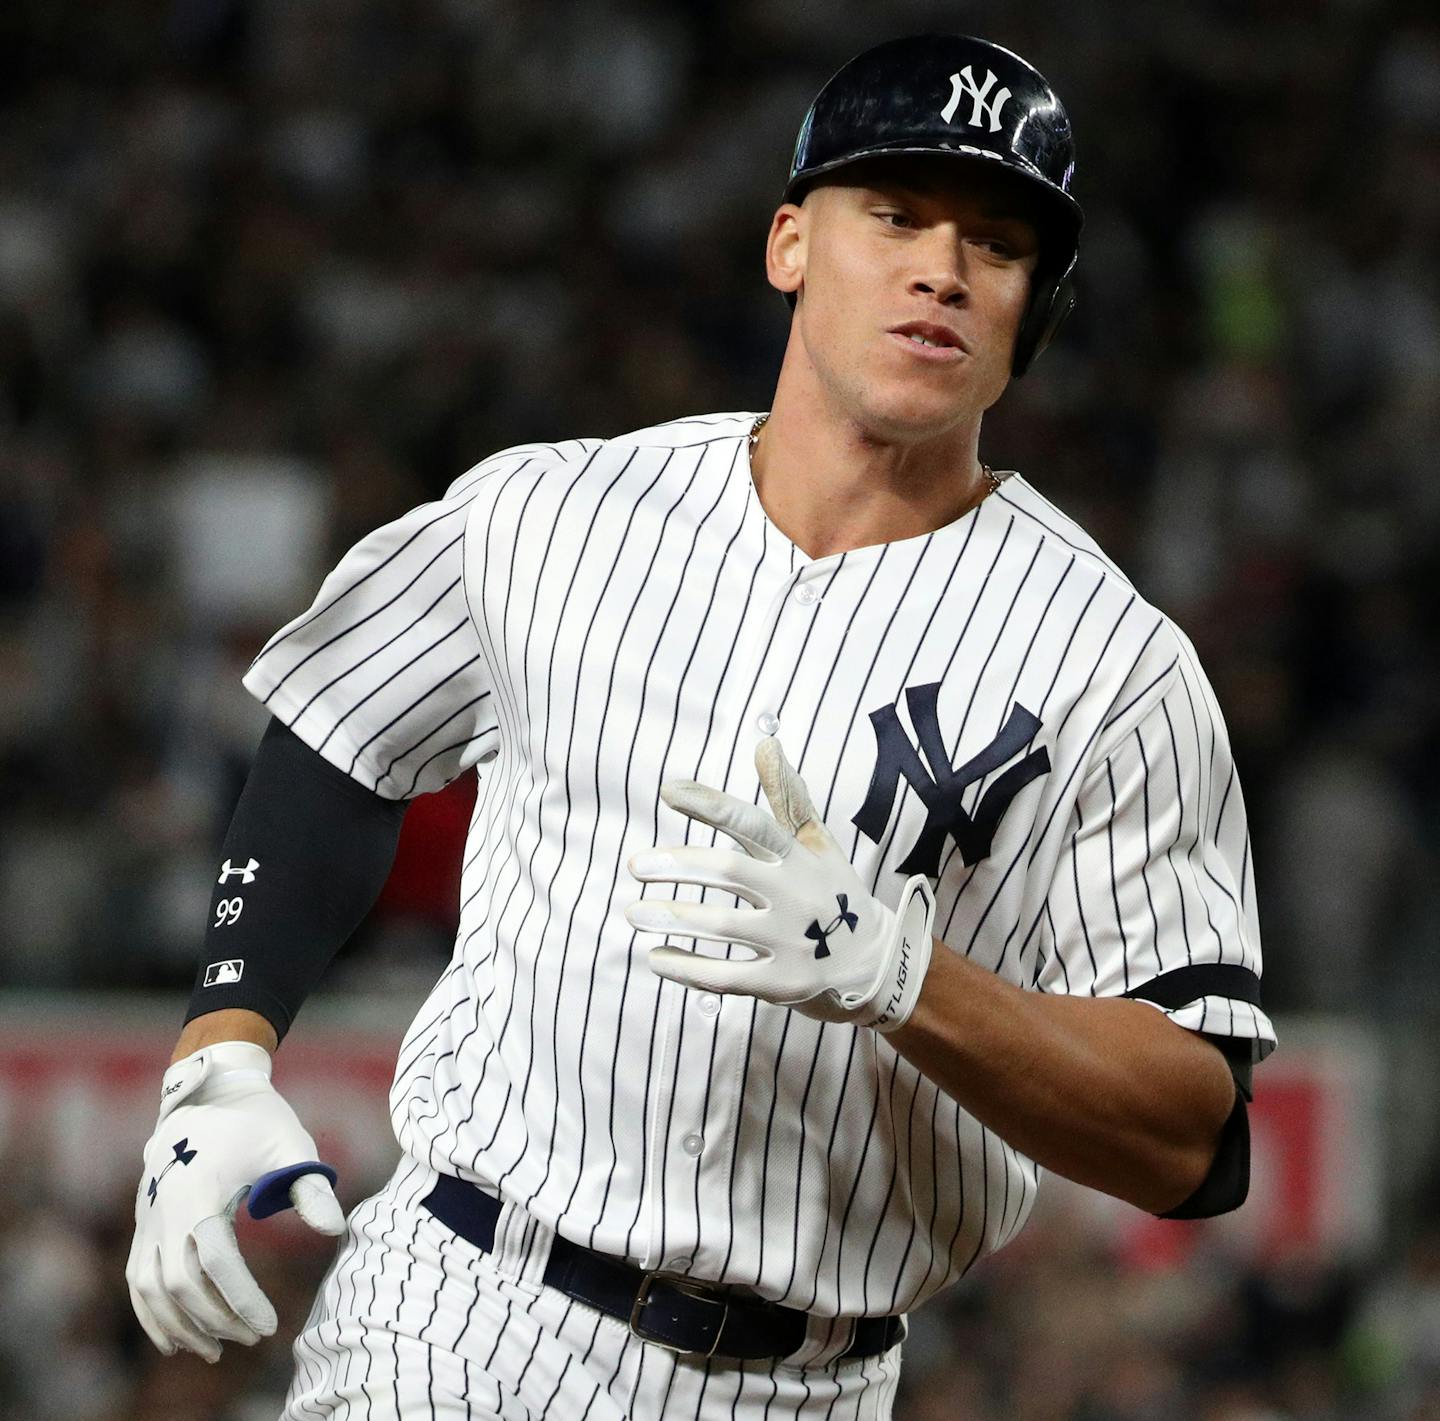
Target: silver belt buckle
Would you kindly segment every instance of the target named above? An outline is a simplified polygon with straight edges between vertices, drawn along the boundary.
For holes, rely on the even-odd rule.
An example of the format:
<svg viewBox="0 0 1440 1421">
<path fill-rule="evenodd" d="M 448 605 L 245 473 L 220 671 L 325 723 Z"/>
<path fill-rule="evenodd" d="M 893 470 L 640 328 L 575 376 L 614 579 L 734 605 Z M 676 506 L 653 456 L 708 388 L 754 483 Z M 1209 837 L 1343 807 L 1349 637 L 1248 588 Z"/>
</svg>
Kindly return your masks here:
<svg viewBox="0 0 1440 1421">
<path fill-rule="evenodd" d="M 663 1273 L 646 1273 L 643 1278 L 630 1312 L 629 1331 L 638 1339 L 680 1355 L 708 1359 L 714 1356 L 728 1318 L 729 1304 L 725 1298 L 715 1296 L 712 1291 L 703 1286 L 685 1278 Z M 720 1314 L 709 1350 L 695 1351 L 667 1342 L 647 1332 L 643 1324 L 643 1314 L 653 1286 L 658 1282 L 663 1283 L 681 1293 L 719 1309 Z"/>
</svg>

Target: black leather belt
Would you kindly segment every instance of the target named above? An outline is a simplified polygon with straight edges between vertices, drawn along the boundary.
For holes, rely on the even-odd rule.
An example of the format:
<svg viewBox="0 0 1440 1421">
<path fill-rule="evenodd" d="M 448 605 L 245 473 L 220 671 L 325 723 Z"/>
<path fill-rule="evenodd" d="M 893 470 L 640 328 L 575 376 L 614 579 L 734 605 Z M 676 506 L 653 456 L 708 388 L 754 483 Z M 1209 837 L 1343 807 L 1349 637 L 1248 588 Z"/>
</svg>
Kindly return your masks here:
<svg viewBox="0 0 1440 1421">
<path fill-rule="evenodd" d="M 554 1237 L 543 1281 L 578 1301 L 625 1322 L 636 1337 L 680 1353 L 751 1360 L 781 1358 L 796 1352 L 806 1339 L 808 1321 L 807 1313 L 670 1275 L 645 1272 L 621 1260 L 592 1252 L 558 1236 Z M 492 1252 L 500 1202 L 472 1184 L 442 1174 L 421 1204 L 453 1232 L 484 1252 Z M 867 1357 L 887 1351 L 903 1336 L 904 1322 L 900 1316 L 856 1318 L 854 1337 L 843 1358 Z"/>
</svg>

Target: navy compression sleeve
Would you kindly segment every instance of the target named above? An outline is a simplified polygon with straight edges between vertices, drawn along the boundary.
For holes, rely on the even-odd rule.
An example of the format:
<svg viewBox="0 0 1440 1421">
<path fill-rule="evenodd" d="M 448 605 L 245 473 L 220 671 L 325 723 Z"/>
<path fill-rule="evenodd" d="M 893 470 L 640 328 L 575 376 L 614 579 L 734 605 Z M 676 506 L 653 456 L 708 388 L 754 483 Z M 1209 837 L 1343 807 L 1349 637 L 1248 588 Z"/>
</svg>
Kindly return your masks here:
<svg viewBox="0 0 1440 1421">
<path fill-rule="evenodd" d="M 393 861 L 407 800 L 388 800 L 370 791 L 328 762 L 273 718 L 263 737 L 224 842 L 202 956 L 185 1021 L 224 1008 L 245 1008 L 266 1016 L 282 1040 L 307 994 L 377 898 Z"/>
</svg>

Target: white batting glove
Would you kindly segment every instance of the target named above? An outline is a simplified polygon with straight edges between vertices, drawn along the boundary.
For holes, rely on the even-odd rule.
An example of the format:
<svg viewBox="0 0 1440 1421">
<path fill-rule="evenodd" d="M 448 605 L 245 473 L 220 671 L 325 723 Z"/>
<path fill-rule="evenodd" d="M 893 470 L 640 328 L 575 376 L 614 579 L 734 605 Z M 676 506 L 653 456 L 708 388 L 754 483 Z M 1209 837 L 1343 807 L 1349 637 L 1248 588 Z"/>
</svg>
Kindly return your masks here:
<svg viewBox="0 0 1440 1421">
<path fill-rule="evenodd" d="M 787 760 L 777 738 L 770 736 L 758 742 L 754 761 L 772 813 L 692 780 L 671 780 L 661 785 L 661 796 L 669 806 L 726 834 L 744 850 L 691 846 L 645 850 L 630 856 L 628 870 L 641 882 L 691 883 L 730 891 L 753 907 L 640 900 L 626 909 L 627 920 L 636 929 L 741 945 L 755 952 L 751 960 L 719 959 L 666 945 L 649 951 L 652 970 L 686 987 L 722 993 L 741 993 L 786 1006 L 821 1021 L 847 1021 L 889 1032 L 904 1024 L 912 1012 L 931 958 L 934 899 L 928 880 L 919 874 L 905 883 L 898 912 L 873 897 L 816 811 L 804 782 Z"/>
<path fill-rule="evenodd" d="M 133 1308 L 146 1333 L 165 1356 L 183 1347 L 214 1363 L 221 1354 L 221 1339 L 251 1345 L 277 1330 L 276 1312 L 249 1271 L 238 1248 L 233 1223 L 239 1205 L 249 1196 L 248 1211 L 258 1220 L 293 1204 L 303 1221 L 324 1235 L 342 1234 L 345 1216 L 332 1190 L 336 1172 L 318 1160 L 314 1141 L 270 1082 L 271 1056 L 260 1045 L 236 1041 L 212 1044 L 173 1064 L 164 1074 L 157 1128 L 144 1149 L 144 1171 L 136 1197 L 136 1229 L 126 1270 Z"/>
</svg>

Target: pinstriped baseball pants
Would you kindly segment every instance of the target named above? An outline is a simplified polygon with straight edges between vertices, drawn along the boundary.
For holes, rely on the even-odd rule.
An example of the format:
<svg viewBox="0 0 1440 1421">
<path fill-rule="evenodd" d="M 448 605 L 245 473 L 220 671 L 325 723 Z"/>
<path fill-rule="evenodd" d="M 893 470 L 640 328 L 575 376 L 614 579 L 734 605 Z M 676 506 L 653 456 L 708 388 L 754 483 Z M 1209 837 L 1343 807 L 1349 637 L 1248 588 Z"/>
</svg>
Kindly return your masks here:
<svg viewBox="0 0 1440 1421">
<path fill-rule="evenodd" d="M 625 1325 L 541 1284 L 549 1234 L 533 1220 L 502 1214 L 493 1255 L 477 1250 L 418 1205 L 436 1179 L 431 1169 L 406 1159 L 384 1189 L 354 1210 L 340 1250 L 295 1346 L 296 1372 L 281 1421 L 633 1421 L 684 1418 L 688 1421 L 787 1421 L 888 1421 L 899 1376 L 900 1347 L 878 1357 L 828 1361 L 848 1344 L 845 1336 L 817 1337 L 785 1362 L 686 1359 L 633 1337 Z"/>
</svg>

